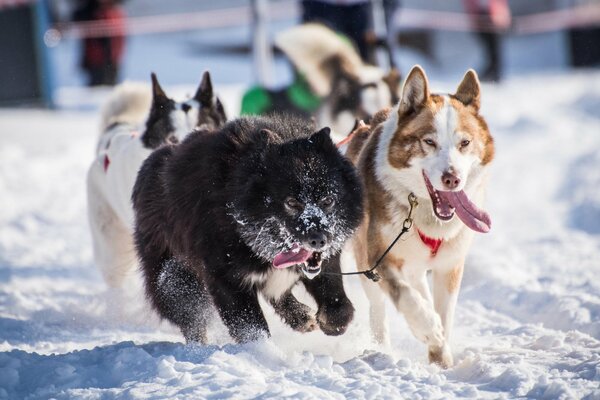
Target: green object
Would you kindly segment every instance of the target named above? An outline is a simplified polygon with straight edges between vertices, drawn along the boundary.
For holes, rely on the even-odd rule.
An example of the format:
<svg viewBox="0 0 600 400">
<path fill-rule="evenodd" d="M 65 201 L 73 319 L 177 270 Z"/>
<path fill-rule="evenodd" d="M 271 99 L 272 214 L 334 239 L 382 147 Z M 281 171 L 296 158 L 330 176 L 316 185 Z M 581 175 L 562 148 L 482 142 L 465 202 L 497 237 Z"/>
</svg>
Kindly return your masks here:
<svg viewBox="0 0 600 400">
<path fill-rule="evenodd" d="M 270 96 L 268 92 L 265 88 L 258 86 L 254 86 L 247 91 L 244 95 L 242 99 L 241 110 L 241 115 L 259 115 L 264 113 L 271 108 L 272 102 Z"/>
<path fill-rule="evenodd" d="M 320 98 L 313 93 L 305 79 L 298 73 L 296 79 L 292 85 L 287 88 L 286 93 L 291 103 L 304 110 L 311 113 L 317 109 L 322 102 Z"/>
<path fill-rule="evenodd" d="M 297 74 L 294 83 L 286 88 L 284 92 L 291 104 L 306 112 L 311 113 L 317 109 L 321 103 L 321 99 L 312 92 L 307 82 L 301 75 Z M 241 111 L 241 115 L 258 115 L 266 113 L 272 109 L 273 103 L 269 90 L 260 86 L 254 86 L 247 91 L 242 98 Z"/>
</svg>

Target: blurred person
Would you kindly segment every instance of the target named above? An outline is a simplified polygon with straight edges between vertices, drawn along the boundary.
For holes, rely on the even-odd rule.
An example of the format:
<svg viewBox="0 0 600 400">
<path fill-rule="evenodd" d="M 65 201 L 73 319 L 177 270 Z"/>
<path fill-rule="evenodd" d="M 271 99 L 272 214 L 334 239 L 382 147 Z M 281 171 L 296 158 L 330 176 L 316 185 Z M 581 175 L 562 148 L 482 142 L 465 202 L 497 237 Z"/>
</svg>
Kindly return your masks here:
<svg viewBox="0 0 600 400">
<path fill-rule="evenodd" d="M 600 23 L 594 22 L 583 25 L 571 26 L 568 30 L 568 41 L 570 49 L 570 57 L 571 65 L 575 67 L 600 67 Z M 584 10 L 588 14 L 597 12 L 600 7 L 600 3 L 596 0 L 571 0 L 569 3 L 573 13 L 577 13 L 577 10 Z"/>
<path fill-rule="evenodd" d="M 484 48 L 484 54 L 487 63 L 481 70 L 480 76 L 482 80 L 489 81 L 499 81 L 501 77 L 501 52 L 500 48 L 501 38 L 501 32 L 506 30 L 510 27 L 512 19 L 510 9 L 508 4 L 508 0 L 464 0 L 465 7 L 473 19 L 474 29 L 478 37 Z"/>
<path fill-rule="evenodd" d="M 355 44 L 362 59 L 368 62 L 370 61 L 369 39 L 375 36 L 373 31 L 371 2 L 368 0 L 301 0 L 302 12 L 302 23 L 315 22 L 322 23 L 335 31 L 339 32 L 348 37 Z"/>
<path fill-rule="evenodd" d="M 397 67 L 392 53 L 393 35 L 392 23 L 396 11 L 400 6 L 400 0 L 371 0 L 372 22 L 373 29 L 367 32 L 366 39 L 368 51 L 368 57 L 366 61 L 371 64 L 378 65 L 383 68 L 396 69 Z"/>
<path fill-rule="evenodd" d="M 98 37 L 86 37 L 83 41 L 82 55 L 80 65 L 88 76 L 88 86 L 107 85 L 116 85 L 125 46 L 125 13 L 120 4 L 121 0 L 80 0 L 73 15 L 73 21 L 106 21 L 111 23 L 114 28 L 115 35 Z"/>
</svg>

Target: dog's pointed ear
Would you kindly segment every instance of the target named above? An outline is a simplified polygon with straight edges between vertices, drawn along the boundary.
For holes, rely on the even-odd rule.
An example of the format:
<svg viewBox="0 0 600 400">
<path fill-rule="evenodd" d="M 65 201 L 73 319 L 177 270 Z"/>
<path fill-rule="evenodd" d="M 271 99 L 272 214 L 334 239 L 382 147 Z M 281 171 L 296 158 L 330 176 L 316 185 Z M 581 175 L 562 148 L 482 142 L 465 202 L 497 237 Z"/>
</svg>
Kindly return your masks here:
<svg viewBox="0 0 600 400">
<path fill-rule="evenodd" d="M 466 106 L 472 106 L 477 112 L 480 107 L 480 83 L 478 77 L 476 73 L 473 69 L 469 69 L 465 74 L 462 81 L 460 83 L 454 96 L 461 102 Z"/>
<path fill-rule="evenodd" d="M 151 74 L 152 85 L 152 89 L 153 99 L 157 100 L 163 98 L 168 98 L 158 81 L 156 74 L 153 71 Z"/>
<path fill-rule="evenodd" d="M 202 105 L 206 107 L 210 107 L 212 103 L 213 93 L 213 88 L 211 79 L 209 71 L 205 71 L 202 78 L 201 82 L 193 98 L 198 101 Z"/>
<path fill-rule="evenodd" d="M 268 129 L 264 128 L 259 131 L 258 139 L 258 143 L 259 147 L 264 148 L 265 148 L 270 144 L 276 143 L 278 137 L 276 133 Z"/>
<path fill-rule="evenodd" d="M 333 143 L 331 138 L 330 136 L 331 130 L 329 127 L 325 127 L 312 134 L 309 139 L 310 142 L 319 146 L 324 144 L 325 143 Z"/>
<path fill-rule="evenodd" d="M 222 118 L 223 123 L 227 122 L 227 118 L 225 110 L 223 105 L 219 98 L 217 96 L 215 104 L 216 110 L 216 111 L 220 118 Z"/>
<path fill-rule="evenodd" d="M 429 98 L 430 95 L 428 86 L 429 86 L 425 72 L 419 65 L 415 65 L 410 72 L 404 83 L 402 91 L 402 96 L 400 100 L 399 109 L 399 114 L 411 113 L 421 108 Z"/>
</svg>

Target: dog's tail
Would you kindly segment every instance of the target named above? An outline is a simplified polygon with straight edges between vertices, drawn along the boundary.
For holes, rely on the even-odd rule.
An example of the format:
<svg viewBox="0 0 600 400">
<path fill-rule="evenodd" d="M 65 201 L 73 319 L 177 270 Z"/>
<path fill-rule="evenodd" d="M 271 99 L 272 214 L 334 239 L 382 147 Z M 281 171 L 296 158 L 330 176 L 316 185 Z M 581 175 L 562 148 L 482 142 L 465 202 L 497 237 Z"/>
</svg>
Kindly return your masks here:
<svg viewBox="0 0 600 400">
<path fill-rule="evenodd" d="M 108 128 L 116 123 L 122 123 L 137 126 L 143 124 L 148 115 L 152 101 L 152 94 L 151 89 L 147 84 L 136 82 L 126 82 L 117 86 L 113 91 L 104 105 L 101 112 L 100 131 L 101 135 L 105 133 Z"/>
</svg>

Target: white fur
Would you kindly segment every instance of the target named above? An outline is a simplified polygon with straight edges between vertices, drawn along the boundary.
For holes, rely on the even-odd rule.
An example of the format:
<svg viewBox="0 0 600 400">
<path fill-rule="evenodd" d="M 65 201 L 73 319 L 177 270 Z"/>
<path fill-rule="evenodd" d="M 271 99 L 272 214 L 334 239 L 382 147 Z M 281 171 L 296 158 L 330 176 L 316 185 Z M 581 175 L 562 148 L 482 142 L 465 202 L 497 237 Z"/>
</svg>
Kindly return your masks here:
<svg viewBox="0 0 600 400">
<path fill-rule="evenodd" d="M 298 281 L 299 276 L 295 269 L 291 268 L 287 268 L 283 269 L 272 269 L 266 273 L 260 274 L 253 273 L 246 277 L 245 278 L 246 284 L 251 285 L 259 285 L 263 286 L 261 291 L 266 298 L 277 300 Z"/>
<path fill-rule="evenodd" d="M 331 105 L 327 98 L 316 114 L 318 126 L 327 126 L 331 128 L 331 136 L 334 142 L 338 142 L 344 139 L 352 130 L 358 117 L 349 111 L 343 111 L 337 114 L 333 114 Z M 374 83 L 376 87 L 366 87 L 360 92 L 362 109 L 369 115 L 373 115 L 380 110 L 390 106 L 391 104 L 391 96 L 389 88 L 379 75 L 379 81 L 375 80 L 369 83 Z"/>
<path fill-rule="evenodd" d="M 382 80 L 382 75 L 377 79 L 373 79 L 371 82 L 375 83 L 376 87 L 366 87 L 361 93 L 361 103 L 364 109 L 368 114 L 373 115 L 378 112 L 378 111 L 390 106 L 392 100 L 389 86 Z"/>
<path fill-rule="evenodd" d="M 325 61 L 334 56 L 339 57 L 346 73 L 356 77 L 359 83 L 364 85 L 375 84 L 375 88 L 369 87 L 365 88 L 360 95 L 363 110 L 371 115 L 384 108 L 391 106 L 391 96 L 389 87 L 383 80 L 385 74 L 381 68 L 363 63 L 359 55 L 349 42 L 344 40 L 335 32 L 321 24 L 308 23 L 296 26 L 278 34 L 275 39 L 276 45 L 280 48 L 303 75 L 313 91 L 319 96 L 325 99 L 323 104 L 316 113 L 318 127 L 329 126 L 332 130 L 332 139 L 337 142 L 345 138 L 350 132 L 357 116 L 347 112 L 343 112 L 337 115 L 333 115 L 329 97 L 334 89 L 333 84 L 337 72 L 326 66 Z"/>
<path fill-rule="evenodd" d="M 183 103 L 176 105 L 176 110 L 171 115 L 171 121 L 174 128 L 174 134 L 180 141 L 184 139 L 186 135 L 195 128 L 197 123 L 197 117 L 199 112 L 200 106 L 199 102 L 193 99 L 189 99 Z M 182 111 L 182 105 L 184 104 L 191 106 L 190 110 L 186 113 Z"/>
<path fill-rule="evenodd" d="M 87 172 L 88 216 L 93 243 L 95 263 L 102 273 L 105 280 L 110 287 L 121 287 L 135 271 L 136 255 L 132 237 L 134 222 L 134 214 L 131 201 L 132 190 L 139 170 L 143 162 L 153 151 L 143 146 L 140 136 L 144 128 L 143 123 L 149 111 L 151 102 L 151 94 L 147 86 L 127 83 L 117 87 L 104 107 L 101 124 L 106 128 L 116 122 L 120 123 L 109 130 L 101 133 L 97 148 L 97 156 Z M 195 125 L 199 105 L 194 99 L 186 101 L 193 108 L 187 114 L 182 111 L 181 104 L 177 104 L 171 117 L 175 130 L 174 134 L 181 140 Z M 104 169 L 105 156 L 110 162 L 108 169 Z"/>
<path fill-rule="evenodd" d="M 118 129 L 106 130 L 110 125 L 116 123 L 122 123 L 134 128 L 140 128 L 144 122 L 150 108 L 152 100 L 152 94 L 150 88 L 145 84 L 137 82 L 125 82 L 116 87 L 112 92 L 107 101 L 103 106 L 101 110 L 100 127 L 100 137 L 96 148 L 97 153 L 106 147 L 107 144 L 114 134 L 118 133 Z"/>
<path fill-rule="evenodd" d="M 335 144 L 336 143 L 346 138 L 354 126 L 356 118 L 350 111 L 343 111 L 334 115 L 330 104 L 326 101 L 319 109 L 317 113 L 317 122 L 318 126 L 325 126 L 330 127 L 331 131 L 330 135 Z"/>
<path fill-rule="evenodd" d="M 380 134 L 375 160 L 375 174 L 377 179 L 392 196 L 394 200 L 386 206 L 391 217 L 388 224 L 378 229 L 385 243 L 390 243 L 400 231 L 408 210 L 408 194 L 412 192 L 417 196 L 419 204 L 414 214 L 414 228 L 407 234 L 406 239 L 398 242 L 391 252 L 391 258 L 402 259 L 405 263 L 397 270 L 390 268 L 395 274 L 402 293 L 394 303 L 399 311 L 403 313 L 411 330 L 416 337 L 428 345 L 430 350 L 439 355 L 444 365 L 451 365 L 453 361 L 448 342 L 450 336 L 458 289 L 453 292 L 448 290 L 450 272 L 457 267 L 461 267 L 474 234 L 456 216 L 446 223 L 434 217 L 430 198 L 421 171 L 426 171 L 434 186 L 440 189 L 442 173 L 451 167 L 461 179 L 460 189 L 464 189 L 474 203 L 481 205 L 483 199 L 485 171 L 477 157 L 463 154 L 456 149 L 462 138 L 462 133 L 457 131 L 457 113 L 446 97 L 444 105 L 435 117 L 435 131 L 430 135 L 438 144 L 440 150 L 425 158 L 413 157 L 408 168 L 396 169 L 389 162 L 390 143 L 395 133 L 398 122 L 398 106 L 393 109 Z M 390 343 L 382 295 L 374 282 L 363 279 L 363 286 L 371 305 L 371 328 L 374 339 L 382 344 Z M 417 232 L 417 228 L 432 238 L 443 238 L 444 242 L 435 257 L 431 256 L 430 249 L 424 245 Z M 433 297 L 427 282 L 426 273 L 433 270 Z"/>
<path fill-rule="evenodd" d="M 340 57 L 350 72 L 357 76 L 362 75 L 358 72 L 366 67 L 350 43 L 344 40 L 332 30 L 320 24 L 309 23 L 296 26 L 279 33 L 275 38 L 275 43 L 293 63 L 296 68 L 302 73 L 314 92 L 323 98 L 331 93 L 333 80 L 332 71 L 323 68 L 323 62 L 331 57 L 336 56 Z"/>
</svg>

